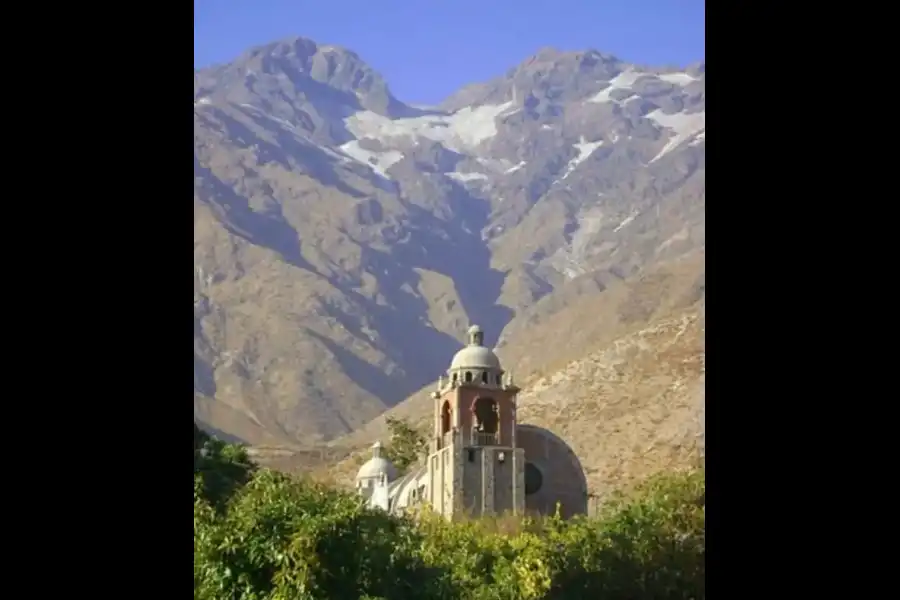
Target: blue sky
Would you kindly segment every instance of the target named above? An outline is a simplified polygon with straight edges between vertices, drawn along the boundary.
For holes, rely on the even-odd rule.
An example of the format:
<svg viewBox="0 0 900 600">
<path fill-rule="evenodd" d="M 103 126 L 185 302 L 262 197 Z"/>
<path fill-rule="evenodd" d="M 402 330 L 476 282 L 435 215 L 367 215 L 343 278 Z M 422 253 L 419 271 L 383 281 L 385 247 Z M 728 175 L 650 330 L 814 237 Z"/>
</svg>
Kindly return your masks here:
<svg viewBox="0 0 900 600">
<path fill-rule="evenodd" d="M 499 76 L 546 45 L 565 50 L 595 49 L 615 55 L 629 62 L 654 65 L 685 65 L 705 59 L 704 0 L 194 0 L 194 66 L 201 67 L 230 60 L 249 47 L 300 34 L 317 42 L 344 46 L 354 51 L 384 76 L 396 97 L 410 103 L 437 103 L 463 85 Z"/>
</svg>

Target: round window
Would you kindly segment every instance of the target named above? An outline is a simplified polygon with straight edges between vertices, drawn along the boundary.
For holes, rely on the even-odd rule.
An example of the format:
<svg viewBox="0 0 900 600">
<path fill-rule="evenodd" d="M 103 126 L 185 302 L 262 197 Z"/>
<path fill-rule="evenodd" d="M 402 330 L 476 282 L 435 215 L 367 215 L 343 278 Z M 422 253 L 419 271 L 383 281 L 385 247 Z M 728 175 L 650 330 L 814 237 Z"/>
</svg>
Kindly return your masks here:
<svg viewBox="0 0 900 600">
<path fill-rule="evenodd" d="M 530 462 L 526 462 L 524 471 L 525 487 L 525 495 L 531 495 L 536 493 L 541 489 L 543 482 L 543 477 L 540 469 Z"/>
</svg>

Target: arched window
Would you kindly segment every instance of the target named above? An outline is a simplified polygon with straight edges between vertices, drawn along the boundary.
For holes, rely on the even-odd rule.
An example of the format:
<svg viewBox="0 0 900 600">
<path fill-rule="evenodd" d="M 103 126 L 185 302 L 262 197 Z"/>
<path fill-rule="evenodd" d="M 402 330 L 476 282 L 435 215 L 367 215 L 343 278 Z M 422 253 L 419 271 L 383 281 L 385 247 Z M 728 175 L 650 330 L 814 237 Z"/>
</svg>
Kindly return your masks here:
<svg viewBox="0 0 900 600">
<path fill-rule="evenodd" d="M 451 423 L 451 409 L 449 401 L 445 401 L 442 407 L 441 414 L 441 434 L 444 435 L 450 431 Z"/>
<path fill-rule="evenodd" d="M 482 376 L 481 377 L 483 385 L 488 383 L 488 373 L 486 372 L 482 372 Z"/>
<path fill-rule="evenodd" d="M 452 382 L 455 383 L 458 381 L 458 374 L 454 372 L 452 375 Z"/>
<path fill-rule="evenodd" d="M 524 471 L 525 487 L 525 495 L 531 495 L 537 493 L 542 488 L 543 482 L 543 476 L 539 468 L 530 462 L 526 462 Z"/>
<path fill-rule="evenodd" d="M 470 371 L 466 371 L 464 376 L 465 380 L 466 383 L 472 382 L 473 377 L 471 372 Z"/>
<path fill-rule="evenodd" d="M 496 434 L 498 430 L 499 420 L 499 412 L 497 403 L 493 398 L 478 397 L 473 404 L 473 412 L 475 416 L 475 428 L 479 433 L 492 434 Z"/>
<path fill-rule="evenodd" d="M 502 375 L 498 374 L 496 376 L 496 385 L 502 385 Z"/>
</svg>

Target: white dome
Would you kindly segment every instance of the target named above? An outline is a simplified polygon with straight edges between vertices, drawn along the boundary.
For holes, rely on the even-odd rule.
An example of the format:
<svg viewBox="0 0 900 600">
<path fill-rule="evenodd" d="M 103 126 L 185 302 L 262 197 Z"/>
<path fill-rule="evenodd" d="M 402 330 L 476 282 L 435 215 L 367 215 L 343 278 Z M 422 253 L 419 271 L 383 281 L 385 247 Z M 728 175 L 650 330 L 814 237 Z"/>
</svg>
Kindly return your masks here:
<svg viewBox="0 0 900 600">
<path fill-rule="evenodd" d="M 389 482 L 396 477 L 396 470 L 390 461 L 382 457 L 373 457 L 363 464 L 356 476 L 357 479 L 370 478 L 377 477 L 385 473 Z"/>
<path fill-rule="evenodd" d="M 387 480 L 391 481 L 397 477 L 397 473 L 396 469 L 390 461 L 380 455 L 382 446 L 380 442 L 376 442 L 373 446 L 373 456 L 365 463 L 360 468 L 355 479 L 376 478 L 383 474 L 387 476 Z"/>
<path fill-rule="evenodd" d="M 451 364 L 450 369 L 469 368 L 501 369 L 500 361 L 491 349 L 483 346 L 470 345 L 457 352 L 453 358 Z"/>
</svg>

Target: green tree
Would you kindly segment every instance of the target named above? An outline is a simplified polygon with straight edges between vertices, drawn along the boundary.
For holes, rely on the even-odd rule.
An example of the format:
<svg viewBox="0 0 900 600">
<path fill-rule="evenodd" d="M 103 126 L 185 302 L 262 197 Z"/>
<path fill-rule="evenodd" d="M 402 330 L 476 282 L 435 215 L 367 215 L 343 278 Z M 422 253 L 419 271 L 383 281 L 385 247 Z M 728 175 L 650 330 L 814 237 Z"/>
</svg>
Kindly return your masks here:
<svg viewBox="0 0 900 600">
<path fill-rule="evenodd" d="M 445 589 L 450 583 L 434 569 L 425 566 L 419 555 L 421 536 L 413 522 L 365 507 L 357 496 L 329 489 L 321 485 L 291 478 L 268 470 L 261 470 L 232 499 L 223 515 L 218 515 L 195 487 L 194 596 L 196 600 L 336 600 L 370 598 L 450 598 Z"/>
<path fill-rule="evenodd" d="M 215 510 L 221 510 L 232 495 L 249 480 L 256 468 L 243 446 L 225 443 L 203 432 L 195 423 L 194 428 L 194 470 L 195 486 L 198 485 L 204 498 Z"/>
<path fill-rule="evenodd" d="M 622 496 L 607 505 L 600 515 L 603 542 L 594 560 L 605 577 L 592 587 L 592 594 L 612 600 L 650 598 L 662 600 L 705 599 L 705 471 L 701 469 L 685 472 L 660 474 L 650 479 L 629 496 Z"/>
<path fill-rule="evenodd" d="M 389 442 L 385 449 L 385 457 L 390 460 L 401 474 L 407 472 L 411 466 L 418 462 L 419 458 L 424 455 L 427 445 L 427 439 L 406 420 L 387 417 L 386 422 L 390 435 Z"/>
</svg>

